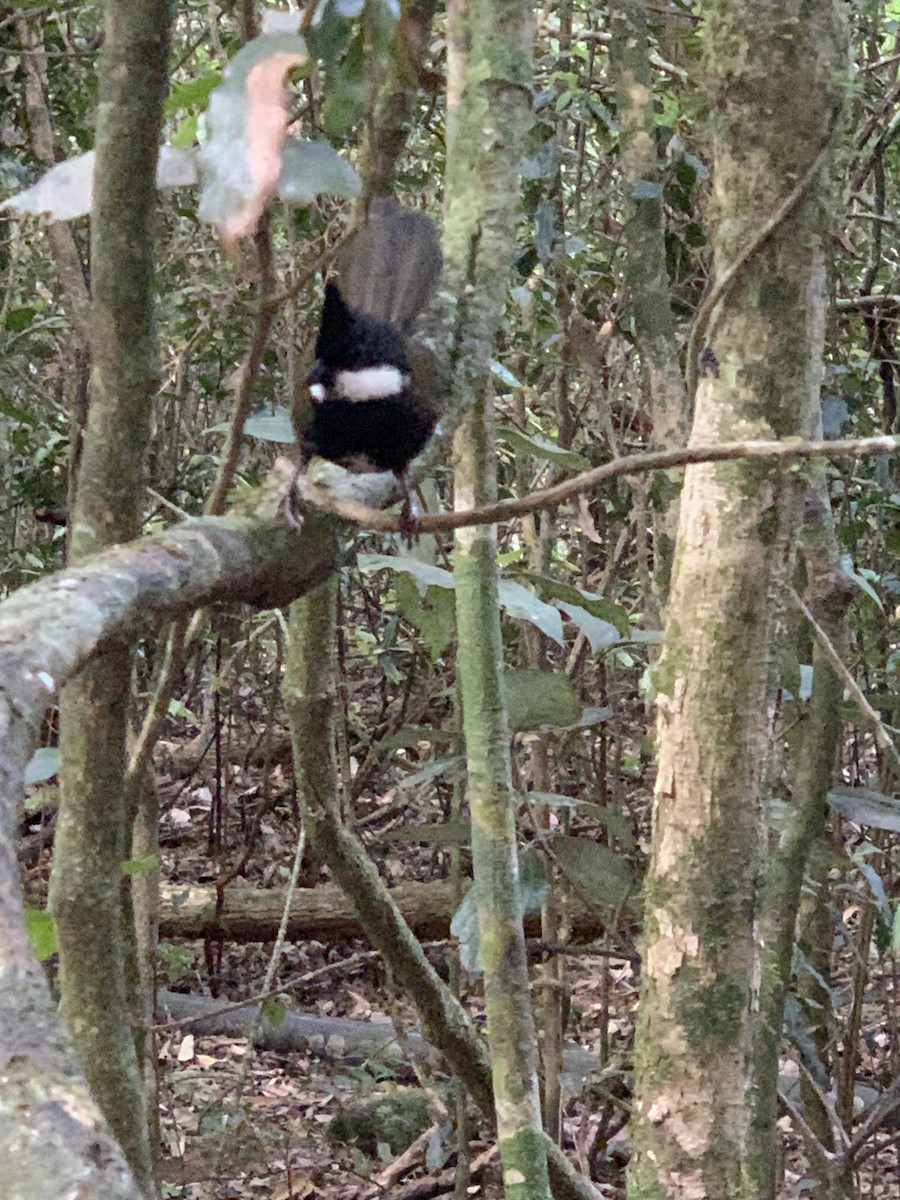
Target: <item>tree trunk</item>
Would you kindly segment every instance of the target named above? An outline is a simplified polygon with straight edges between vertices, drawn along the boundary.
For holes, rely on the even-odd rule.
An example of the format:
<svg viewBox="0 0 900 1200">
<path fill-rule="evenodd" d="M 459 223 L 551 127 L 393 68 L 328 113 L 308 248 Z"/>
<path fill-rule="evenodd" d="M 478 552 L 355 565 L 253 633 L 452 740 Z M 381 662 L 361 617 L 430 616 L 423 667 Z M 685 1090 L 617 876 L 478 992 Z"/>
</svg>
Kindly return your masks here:
<svg viewBox="0 0 900 1200">
<path fill-rule="evenodd" d="M 158 367 L 153 315 L 153 245 L 151 229 L 156 200 L 155 171 L 167 77 L 171 11 L 166 0 L 138 0 L 125 5 L 109 2 L 105 15 L 105 42 L 101 57 L 91 255 L 93 372 L 90 405 L 71 536 L 72 559 L 139 534 L 143 501 L 141 461 L 147 441 Z M 127 993 L 120 890 L 123 884 L 121 866 L 128 844 L 124 796 L 125 742 L 131 687 L 131 655 L 127 642 L 109 644 L 66 689 L 61 702 L 61 806 L 57 830 L 51 897 L 59 941 L 62 1011 L 84 1063 L 92 1089 L 121 1143 L 137 1181 L 148 1196 L 156 1191 L 142 1075 L 131 1030 L 132 1011 Z"/>
<path fill-rule="evenodd" d="M 666 263 L 663 216 L 662 174 L 657 144 L 653 86 L 644 0 L 614 0 L 610 7 L 611 47 L 610 62 L 616 85 L 620 139 L 619 160 L 626 190 L 626 275 L 634 321 L 634 333 L 641 360 L 641 376 L 652 419 L 654 447 L 659 449 L 685 445 L 689 423 L 687 396 L 680 367 Z M 655 615 L 658 619 L 668 593 L 678 512 L 678 487 L 663 474 L 653 482 Z M 647 487 L 642 479 L 635 486 Z"/>
<path fill-rule="evenodd" d="M 827 793 L 833 782 L 836 751 L 842 727 L 843 686 L 817 640 L 812 650 L 813 686 L 806 713 L 794 739 L 792 798 L 790 807 L 773 843 L 760 916 L 762 955 L 759 1030 L 755 1049 L 753 1119 L 755 1140 L 754 1169 L 760 1200 L 775 1200 L 778 1186 L 778 1148 L 776 1144 L 777 1094 L 785 1000 L 790 986 L 802 885 L 810 852 L 825 839 Z M 813 485 L 806 498 L 803 538 L 809 602 L 814 616 L 836 647 L 843 651 L 847 644 L 846 610 L 857 586 L 843 571 L 828 498 L 826 472 L 820 464 L 813 473 Z M 823 920 L 827 932 L 812 952 L 808 946 L 805 953 L 809 965 L 798 985 L 798 993 L 811 1001 L 806 1010 L 819 1015 L 807 1032 L 810 1042 L 824 1048 L 827 1041 L 826 999 L 820 973 L 816 979 L 810 956 L 824 952 L 825 961 L 815 965 L 827 975 L 832 938 L 831 923 L 822 885 L 816 892 L 816 914 L 809 925 L 821 933 Z M 806 1120 L 826 1151 L 813 1167 L 816 1174 L 833 1150 L 830 1119 L 818 1096 L 803 1080 L 801 1086 Z M 834 1175 L 847 1175 L 846 1166 L 833 1157 Z M 808 629 L 803 631 L 806 643 L 812 637 Z"/>
<path fill-rule="evenodd" d="M 447 285 L 466 302 L 457 317 L 457 343 L 461 351 L 453 367 L 456 402 L 474 400 L 456 435 L 455 446 L 455 505 L 462 508 L 496 500 L 496 454 L 493 429 L 493 402 L 486 362 L 502 315 L 516 244 L 519 162 L 523 153 L 527 116 L 526 95 L 531 83 L 531 23 L 529 6 L 520 0 L 454 0 L 448 10 L 448 124 L 446 229 Z M 535 1039 L 519 890 L 509 739 L 502 685 L 503 659 L 497 587 L 496 533 L 493 527 L 477 527 L 457 533 L 455 567 L 459 679 L 467 760 L 467 789 L 472 825 L 472 850 L 498 1138 L 506 1196 L 538 1200 L 549 1195 L 546 1153 L 542 1132 Z"/>
<path fill-rule="evenodd" d="M 766 846 L 762 790 L 771 734 L 769 708 L 783 590 L 799 516 L 797 475 L 746 463 L 687 469 L 663 655 L 657 671 L 659 760 L 652 855 L 646 890 L 642 993 L 636 1039 L 635 1119 L 629 1195 L 732 1199 L 756 1194 L 750 1099 L 760 971 L 759 910 Z M 839 7 L 831 0 L 812 5 L 767 1 L 748 8 L 728 0 L 707 5 L 706 49 L 715 127 L 715 286 L 700 311 L 691 352 L 703 350 L 693 440 L 811 436 L 817 424 L 825 311 L 826 188 L 822 181 L 839 106 L 844 36 Z"/>
</svg>

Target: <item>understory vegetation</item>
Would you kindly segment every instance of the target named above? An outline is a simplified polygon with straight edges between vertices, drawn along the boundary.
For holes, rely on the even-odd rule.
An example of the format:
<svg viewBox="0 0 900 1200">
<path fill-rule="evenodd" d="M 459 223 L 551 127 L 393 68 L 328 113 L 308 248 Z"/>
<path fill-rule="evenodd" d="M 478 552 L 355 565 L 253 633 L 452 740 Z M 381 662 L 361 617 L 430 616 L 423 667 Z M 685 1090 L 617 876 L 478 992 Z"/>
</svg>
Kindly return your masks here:
<svg viewBox="0 0 900 1200">
<path fill-rule="evenodd" d="M 541 1195 L 533 1181 L 514 1190 L 500 1103 L 500 1168 L 480 1040 L 498 941 L 477 910 L 467 791 L 509 794 L 546 1134 L 603 1196 L 781 1200 L 896 1195 L 900 1182 L 900 893 L 896 849 L 900 820 L 900 482 L 897 453 L 850 452 L 776 464 L 744 461 L 737 445 L 731 463 L 613 470 L 601 483 L 472 535 L 502 654 L 501 736 L 476 771 L 463 729 L 467 655 L 497 664 L 489 638 L 458 637 L 467 543 L 449 528 L 410 539 L 303 509 L 297 541 L 311 578 L 272 605 L 215 603 L 138 636 L 100 638 L 88 693 L 45 709 L 16 844 L 31 933 L 82 1059 L 119 1060 L 77 1027 L 82 997 L 68 996 L 94 911 L 110 911 L 136 1042 L 129 1123 L 118 1126 L 100 1068 L 86 1076 L 144 1194 L 191 1197 L 491 1194 Z M 900 283 L 900 2 L 806 5 L 823 24 L 848 22 L 853 71 L 817 62 L 820 95 L 793 95 L 783 61 L 751 102 L 773 130 L 744 124 L 725 52 L 744 68 L 786 4 L 740 15 L 732 3 L 564 3 L 535 10 L 531 83 L 497 83 L 496 110 L 512 131 L 479 152 L 514 163 L 521 194 L 502 212 L 500 176 L 457 165 L 479 63 L 447 68 L 454 16 L 426 0 L 331 0 L 287 25 L 262 26 L 252 6 L 181 1 L 174 15 L 160 139 L 193 176 L 165 175 L 149 208 L 142 317 L 120 299 L 101 330 L 113 255 L 94 240 L 116 197 L 89 193 L 102 72 L 103 10 L 95 2 L 16 6 L 0 22 L 0 406 L 0 594 L 5 598 L 118 543 L 164 533 L 187 518 L 285 521 L 283 456 L 294 461 L 297 399 L 312 360 L 325 277 L 365 195 L 388 193 L 444 222 L 446 276 L 438 301 L 464 331 L 496 336 L 471 370 L 454 362 L 456 393 L 417 484 L 427 514 L 532 496 L 570 477 L 630 456 L 726 441 L 863 439 L 898 434 Z M 282 105 L 296 158 L 239 229 L 263 190 L 233 197 L 226 168 L 256 114 L 253 79 L 268 36 L 287 83 Z M 745 1064 L 745 1127 L 665 1144 L 677 1044 L 705 1089 L 716 1048 Z M 104 783 L 122 810 L 86 842 L 113 870 L 74 925 L 73 823 L 66 806 L 100 759 L 89 740 L 111 714 L 120 722 Z M 106 391 L 150 398 L 135 425 L 90 427 L 100 379 Z M 399 938 L 350 842 L 360 844 L 424 952 L 421 962 Z M 135 491 L 135 510 L 100 491 L 93 440 L 119 446 L 117 486 Z M 106 355 L 119 314 L 143 330 L 115 380 Z M 472 1018 L 445 1043 L 434 1035 L 436 996 Z M 682 1194 L 684 1157 L 719 1154 L 740 1143 L 717 1177 L 708 1159 Z M 28 206 L 27 191 L 64 159 L 83 164 Z M 511 5 L 470 0 L 470 30 L 510 16 Z M 388 489 L 359 476 L 348 495 L 382 507 Z M 777 340 L 780 311 L 804 317 L 793 346 Z M 549 1150 L 550 1187 L 565 1200 L 592 1195 L 560 1182 Z M 813 51 L 799 37 L 796 70 L 804 88 Z M 213 107 L 225 92 L 239 108 L 234 128 Z M 752 509 L 753 558 L 734 552 Z M 746 1031 L 759 1009 L 784 1032 Z M 809 161 L 794 160 L 793 136 L 803 123 Z M 671 899 L 692 871 L 690 908 Z M 476 821 L 500 841 L 503 815 Z M 800 385 L 821 403 L 790 405 Z M 667 954 L 685 955 L 665 985 Z M 686 710 L 704 717 L 673 733 Z"/>
</svg>

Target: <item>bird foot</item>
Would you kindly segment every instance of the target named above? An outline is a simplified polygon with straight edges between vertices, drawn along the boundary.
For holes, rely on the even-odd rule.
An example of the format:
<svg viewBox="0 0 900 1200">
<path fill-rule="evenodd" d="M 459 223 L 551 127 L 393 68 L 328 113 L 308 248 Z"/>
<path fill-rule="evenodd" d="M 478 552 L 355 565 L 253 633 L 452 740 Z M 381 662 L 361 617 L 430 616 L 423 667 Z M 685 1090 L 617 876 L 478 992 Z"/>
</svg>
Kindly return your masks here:
<svg viewBox="0 0 900 1200">
<path fill-rule="evenodd" d="M 295 463 L 283 457 L 278 457 L 272 467 L 281 477 L 282 481 L 279 485 L 277 495 L 277 513 L 292 527 L 299 530 L 304 525 L 305 516 L 301 506 L 297 483 L 306 464 L 302 461 Z"/>
<path fill-rule="evenodd" d="M 418 543 L 421 534 L 419 514 L 414 511 L 409 495 L 406 494 L 399 516 L 399 530 L 401 538 L 408 549 L 412 549 L 414 545 Z"/>
<path fill-rule="evenodd" d="M 419 541 L 421 535 L 420 514 L 414 507 L 413 498 L 405 473 L 397 472 L 397 479 L 403 490 L 403 500 L 399 516 L 399 530 L 401 538 L 409 550 Z M 416 492 L 424 506 L 424 499 L 417 487 Z"/>
</svg>

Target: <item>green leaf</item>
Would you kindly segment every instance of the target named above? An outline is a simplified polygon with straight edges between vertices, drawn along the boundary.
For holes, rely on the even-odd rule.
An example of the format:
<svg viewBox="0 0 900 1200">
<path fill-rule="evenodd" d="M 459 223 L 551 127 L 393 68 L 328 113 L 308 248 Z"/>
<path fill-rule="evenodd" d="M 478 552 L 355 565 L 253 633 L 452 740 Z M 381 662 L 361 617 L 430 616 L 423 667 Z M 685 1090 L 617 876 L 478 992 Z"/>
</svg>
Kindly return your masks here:
<svg viewBox="0 0 900 1200">
<path fill-rule="evenodd" d="M 531 669 L 509 669 L 504 672 L 504 688 L 510 727 L 515 732 L 573 726 L 582 716 L 582 706 L 575 695 L 571 682 L 563 671 L 543 671 Z"/>
<path fill-rule="evenodd" d="M 301 65 L 310 71 L 313 67 L 304 40 L 298 34 L 262 34 L 241 48 L 225 70 L 221 84 L 210 93 L 206 119 L 207 139 L 200 156 L 204 182 L 198 205 L 199 218 L 216 225 L 231 239 L 249 231 L 265 201 L 278 182 L 284 144 L 284 125 L 276 119 L 279 108 L 285 123 L 287 95 L 282 82 L 287 71 Z"/>
<path fill-rule="evenodd" d="M 519 853 L 519 887 L 523 913 L 527 916 L 540 913 L 548 891 L 548 883 L 546 869 L 543 855 L 537 851 L 533 845 L 526 845 Z"/>
<path fill-rule="evenodd" d="M 38 310 L 35 306 L 24 306 L 12 309 L 6 314 L 5 326 L 6 330 L 12 332 L 20 332 L 29 327 Z"/>
<path fill-rule="evenodd" d="M 705 180 L 710 177 L 710 172 L 706 165 L 697 157 L 694 154 L 688 153 L 683 154 L 683 161 L 693 169 L 698 178 Z"/>
<path fill-rule="evenodd" d="M 58 747 L 41 747 L 35 751 L 25 768 L 24 781 L 26 786 L 45 782 L 57 774 L 60 766 L 60 752 Z"/>
<path fill-rule="evenodd" d="M 615 910 L 624 907 L 636 891 L 637 885 L 633 871 L 623 854 L 596 842 L 562 834 L 554 834 L 549 839 L 549 849 L 565 875 L 576 889 L 596 905 Z M 628 906 L 633 911 L 633 900 Z"/>
<path fill-rule="evenodd" d="M 583 607 L 578 605 L 574 605 L 562 600 L 557 600 L 554 605 L 565 613 L 568 617 L 588 639 L 592 652 L 596 653 L 600 650 L 619 642 L 620 636 L 617 627 L 609 622 L 594 616 Z"/>
<path fill-rule="evenodd" d="M 25 919 L 28 936 L 35 955 L 42 963 L 57 952 L 58 946 L 55 927 L 52 917 L 48 911 L 26 906 L 25 911 Z"/>
<path fill-rule="evenodd" d="M 455 635 L 455 602 L 453 593 L 446 588 L 435 586 L 427 588 L 423 595 L 414 581 L 407 575 L 400 575 L 394 585 L 399 611 L 419 632 L 431 663 L 437 662 L 453 643 Z"/>
<path fill-rule="evenodd" d="M 523 390 L 523 385 L 510 370 L 498 361 L 494 359 L 489 359 L 488 361 L 491 372 L 497 379 L 507 387 L 513 390 Z"/>
<path fill-rule="evenodd" d="M 312 57 L 323 61 L 329 74 L 330 74 L 347 45 L 353 32 L 351 24 L 341 16 L 335 0 L 326 0 L 324 7 L 317 15 L 317 20 L 306 32 L 306 37 Z"/>
<path fill-rule="evenodd" d="M 849 407 L 844 399 L 837 395 L 822 395 L 821 403 L 823 435 L 827 438 L 837 438 L 841 436 L 845 425 L 850 419 Z"/>
<path fill-rule="evenodd" d="M 482 971 L 480 952 L 480 941 L 477 910 L 474 886 L 468 891 L 451 919 L 450 930 L 451 936 L 458 940 L 460 963 L 465 971 L 474 977 L 480 975 Z"/>
<path fill-rule="evenodd" d="M 157 869 L 159 865 L 159 856 L 156 854 L 148 854 L 143 856 L 123 861 L 121 865 L 121 873 L 123 876 L 130 877 L 151 872 Z"/>
<path fill-rule="evenodd" d="M 440 848 L 467 847 L 471 839 L 470 823 L 467 817 L 458 820 L 438 823 L 406 824 L 392 828 L 387 835 L 387 839 L 413 844 L 431 845 Z"/>
<path fill-rule="evenodd" d="M 519 166 L 519 171 L 522 178 L 532 181 L 541 180 L 549 181 L 553 180 L 559 168 L 559 147 L 555 137 L 550 137 L 541 143 L 534 155 L 521 159 Z"/>
<path fill-rule="evenodd" d="M 590 464 L 586 458 L 576 452 L 562 448 L 555 443 L 539 436 L 526 434 L 512 426 L 501 426 L 497 433 L 498 438 L 508 444 L 519 453 L 530 455 L 540 460 L 552 462 L 572 471 L 578 472 L 588 469 Z"/>
<path fill-rule="evenodd" d="M 37 787 L 24 801 L 24 812 L 31 814 L 44 812 L 48 813 L 57 811 L 59 807 L 59 789 L 57 785 Z"/>
<path fill-rule="evenodd" d="M 36 428 L 39 423 L 37 416 L 33 413 L 16 405 L 5 398 L 0 398 L 0 414 L 7 417 L 16 422 L 31 428 Z"/>
<path fill-rule="evenodd" d="M 854 570 L 851 559 L 849 555 L 842 555 L 841 560 L 844 570 L 850 575 L 860 588 L 876 605 L 880 611 L 884 612 L 881 600 L 871 583 L 870 579 L 878 577 L 875 573 L 867 569 Z"/>
<path fill-rule="evenodd" d="M 452 574 L 447 570 L 408 556 L 393 556 L 377 554 L 360 554 L 357 558 L 357 563 L 360 570 L 365 573 L 381 570 L 403 571 L 412 576 L 423 594 L 428 587 L 435 586 L 453 589 L 454 583 Z"/>
<path fill-rule="evenodd" d="M 194 110 L 201 111 L 206 108 L 211 92 L 222 82 L 222 72 L 215 69 L 185 81 L 173 84 L 168 96 L 164 103 L 163 112 L 166 119 L 183 110 Z"/>
<path fill-rule="evenodd" d="M 626 849 L 632 849 L 636 843 L 631 821 L 620 812 L 612 808 L 563 794 L 530 791 L 523 794 L 523 799 L 529 802 L 552 808 L 568 808 L 575 809 L 583 815 L 594 819 L 604 826 L 612 836 L 619 840 Z"/>
<path fill-rule="evenodd" d="M 562 621 L 558 609 L 545 603 L 527 589 L 515 581 L 503 579 L 498 584 L 498 598 L 501 606 L 511 618 L 528 621 L 538 627 L 545 635 L 561 646 L 564 642 Z M 361 571 L 368 572 L 386 569 L 409 574 L 415 582 L 421 595 L 425 595 L 429 587 L 454 588 L 454 580 L 452 574 L 444 569 L 408 556 L 393 556 L 374 554 L 359 554 L 357 561 Z"/>
<path fill-rule="evenodd" d="M 282 406 L 278 406 L 273 412 L 253 414 L 247 421 L 244 428 L 245 435 L 264 441 L 286 444 L 292 444 L 295 440 L 293 428 L 288 410 Z"/>
<path fill-rule="evenodd" d="M 190 114 L 180 119 L 170 142 L 171 146 L 180 149 L 189 149 L 198 138 L 199 118 L 196 114 Z"/>
<path fill-rule="evenodd" d="M 191 972 L 195 965 L 195 958 L 192 948 L 186 945 L 161 942 L 158 947 L 157 952 L 160 962 L 164 969 L 167 983 L 170 985 Z"/>
<path fill-rule="evenodd" d="M 451 920 L 450 934 L 458 940 L 461 966 L 473 977 L 481 975 L 484 969 L 481 956 L 475 887 L 471 887 Z M 527 915 L 539 913 L 547 893 L 548 886 L 545 866 L 541 856 L 531 847 L 525 847 L 519 856 L 519 887 L 523 913 Z"/>
<path fill-rule="evenodd" d="M 264 1020 L 276 1028 L 280 1027 L 283 1023 L 287 1014 L 287 1007 L 283 1001 L 275 997 L 271 997 L 262 1002 L 261 1011 Z"/>
<path fill-rule="evenodd" d="M 287 138 L 283 148 L 281 172 L 278 185 L 278 193 L 287 204 L 309 205 L 321 194 L 346 199 L 355 197 L 361 189 L 361 180 L 352 166 L 342 158 L 328 142 Z"/>
<path fill-rule="evenodd" d="M 362 31 L 357 29 L 341 62 L 333 66 L 327 77 L 325 102 L 322 111 L 322 121 L 325 133 L 334 140 L 343 138 L 361 116 L 367 95 L 366 50 Z"/>
<path fill-rule="evenodd" d="M 589 93 L 586 98 L 588 108 L 595 117 L 608 127 L 610 131 L 617 134 L 621 131 L 618 123 L 613 116 L 610 110 L 593 95 Z"/>
<path fill-rule="evenodd" d="M 565 728 L 589 728 L 602 723 L 610 719 L 612 715 L 612 708 L 608 706 L 585 706 L 576 722 Z"/>
<path fill-rule="evenodd" d="M 398 786 L 401 790 L 406 790 L 440 777 L 449 773 L 455 774 L 465 763 L 465 757 L 461 754 L 455 754 L 434 759 L 424 767 L 410 775 L 403 778 Z"/>
<path fill-rule="evenodd" d="M 441 1127 L 434 1127 L 428 1139 L 425 1158 L 426 1169 L 432 1176 L 447 1162 L 454 1147 L 446 1144 L 441 1132 Z"/>
<path fill-rule="evenodd" d="M 544 265 L 549 262 L 558 233 L 557 215 L 555 206 L 549 199 L 542 199 L 537 205 L 534 212 L 534 244 L 540 260 Z"/>
<path fill-rule="evenodd" d="M 559 600 L 582 607 L 593 617 L 610 622 L 625 640 L 638 640 L 641 631 L 634 630 L 630 623 L 628 613 L 624 607 L 597 594 L 587 591 L 567 582 L 537 573 L 521 571 L 516 573 L 516 578 L 524 580 L 531 584 L 541 598 L 552 602 Z"/>
<path fill-rule="evenodd" d="M 893 921 L 890 903 L 887 897 L 883 881 L 880 876 L 869 863 L 858 861 L 856 865 L 868 883 L 879 914 L 883 922 L 890 926 Z"/>
<path fill-rule="evenodd" d="M 662 630 L 640 630 L 632 629 L 629 634 L 623 636 L 622 641 L 638 645 L 662 645 L 664 634 Z"/>
<path fill-rule="evenodd" d="M 167 710 L 167 714 L 171 717 L 183 718 L 198 726 L 202 725 L 202 717 L 186 706 L 181 699 L 173 697 L 169 702 Z"/>
<path fill-rule="evenodd" d="M 661 199 L 663 194 L 663 187 L 661 183 L 647 180 L 637 180 L 632 187 L 632 195 L 634 199 L 641 200 L 646 200 L 650 199 L 655 200 Z"/>
<path fill-rule="evenodd" d="M 546 636 L 560 645 L 564 645 L 564 638 L 562 622 L 558 609 L 545 603 L 521 585 L 511 580 L 500 580 L 498 586 L 498 595 L 500 603 L 510 617 L 532 623 Z"/>
<path fill-rule="evenodd" d="M 835 787 L 827 793 L 828 803 L 845 817 L 859 825 L 890 831 L 900 831 L 900 800 L 868 788 Z"/>
<path fill-rule="evenodd" d="M 402 727 L 402 728 L 382 741 L 379 746 L 380 750 L 388 751 L 415 746 L 422 742 L 426 742 L 437 745 L 448 745 L 458 748 L 462 746 L 462 735 L 459 731 L 414 725 Z"/>
</svg>

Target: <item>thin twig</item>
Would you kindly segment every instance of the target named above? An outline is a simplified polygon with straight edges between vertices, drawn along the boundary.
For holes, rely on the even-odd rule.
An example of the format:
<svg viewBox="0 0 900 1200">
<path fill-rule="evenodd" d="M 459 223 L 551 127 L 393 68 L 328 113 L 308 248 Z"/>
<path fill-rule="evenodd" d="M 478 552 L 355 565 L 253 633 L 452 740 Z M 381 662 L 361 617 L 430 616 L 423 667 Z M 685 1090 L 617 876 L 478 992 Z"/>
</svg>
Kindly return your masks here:
<svg viewBox="0 0 900 1200">
<path fill-rule="evenodd" d="M 271 992 L 278 966 L 282 957 L 287 935 L 291 903 L 298 885 L 302 861 L 306 845 L 306 828 L 301 819 L 301 823 L 297 840 L 290 878 L 286 889 L 281 919 L 263 982 L 263 992 Z M 233 1103 L 233 1113 L 240 1111 L 241 1099 L 249 1078 L 251 1066 L 255 1058 L 255 1042 L 264 1022 L 263 1005 L 259 1004 L 252 1018 L 247 1022 L 246 1035 L 248 1046 L 248 1052 L 242 1061 Z"/>
<path fill-rule="evenodd" d="M 220 515 L 224 512 L 228 494 L 233 486 L 244 428 L 252 407 L 253 390 L 263 353 L 268 340 L 270 328 L 278 307 L 273 298 L 275 279 L 273 255 L 268 219 L 264 217 L 254 238 L 257 254 L 259 278 L 259 304 L 251 343 L 238 374 L 233 417 L 222 449 L 218 475 L 204 506 L 205 515 Z"/>
<path fill-rule="evenodd" d="M 266 217 L 261 223 L 254 240 L 257 255 L 259 303 L 250 346 L 239 369 L 232 418 L 222 451 L 216 479 L 204 505 L 204 514 L 210 516 L 220 515 L 225 511 L 228 495 L 234 483 L 244 428 L 252 407 L 253 388 L 278 304 L 273 297 L 276 279 L 269 221 Z M 128 781 L 132 780 L 148 765 L 171 703 L 175 688 L 191 648 L 205 625 L 205 614 L 200 610 L 189 619 L 181 618 L 170 627 L 163 663 L 154 694 L 131 752 L 127 772 Z"/>
<path fill-rule="evenodd" d="M 900 1107 L 900 1080 L 895 1080 L 881 1096 L 860 1115 L 860 1126 L 849 1142 L 848 1155 L 856 1167 L 863 1157 L 865 1144 L 885 1123 Z"/>
<path fill-rule="evenodd" d="M 480 508 L 419 516 L 417 523 L 419 533 L 442 532 L 473 525 L 500 523 L 566 502 L 614 478 L 705 463 L 732 461 L 795 461 L 813 458 L 862 457 L 900 452 L 900 436 L 885 435 L 871 438 L 808 442 L 798 441 L 740 441 L 671 449 L 614 458 L 609 462 L 525 497 L 506 500 Z M 360 527 L 379 532 L 401 532 L 400 515 L 388 513 L 357 501 L 343 499 L 301 477 L 298 482 L 303 500 Z"/>
<path fill-rule="evenodd" d="M 810 1152 L 821 1156 L 824 1161 L 833 1161 L 835 1154 L 827 1148 L 808 1123 L 799 1108 L 782 1089 L 778 1089 L 778 1099 L 791 1117 L 798 1128 Z"/>
<path fill-rule="evenodd" d="M 877 745 L 890 757 L 896 769 L 900 772 L 900 754 L 885 725 L 844 663 L 824 629 L 818 623 L 808 607 L 794 589 L 790 589 L 790 594 L 794 603 L 808 622 L 821 648 L 838 676 L 866 719 L 872 725 Z"/>
<path fill-rule="evenodd" d="M 798 206 L 824 164 L 832 148 L 838 123 L 836 114 L 831 131 L 812 163 L 789 194 L 765 221 L 739 254 L 736 260 L 723 270 L 700 305 L 688 341 L 685 366 L 685 384 L 689 400 L 693 398 L 697 383 L 698 358 L 714 310 L 728 294 L 742 271 Z"/>
</svg>

